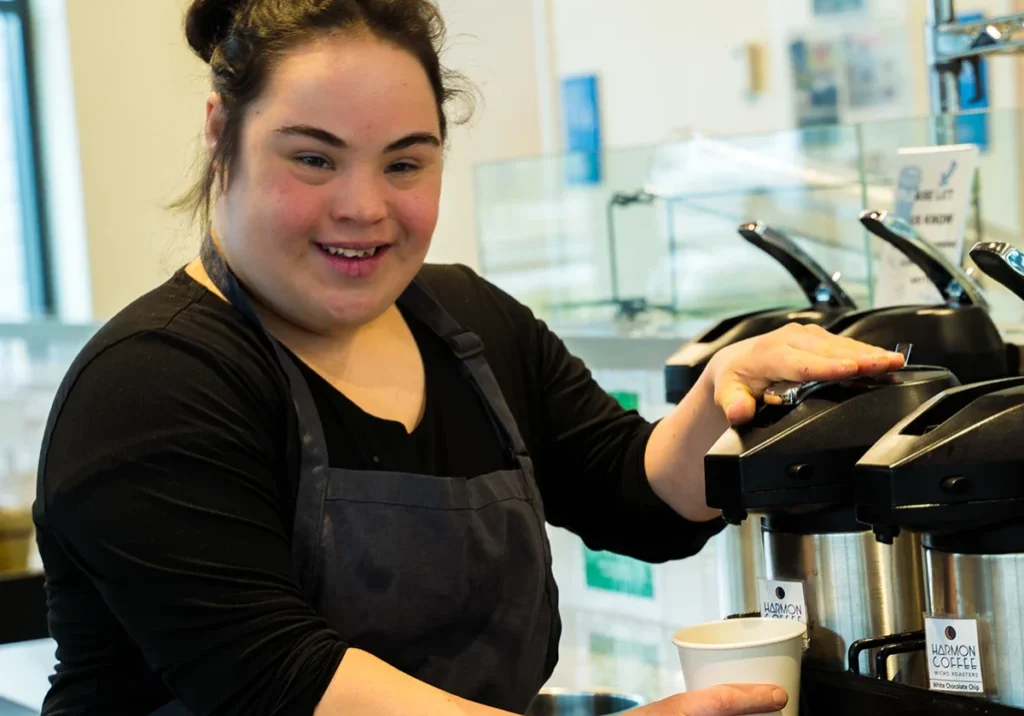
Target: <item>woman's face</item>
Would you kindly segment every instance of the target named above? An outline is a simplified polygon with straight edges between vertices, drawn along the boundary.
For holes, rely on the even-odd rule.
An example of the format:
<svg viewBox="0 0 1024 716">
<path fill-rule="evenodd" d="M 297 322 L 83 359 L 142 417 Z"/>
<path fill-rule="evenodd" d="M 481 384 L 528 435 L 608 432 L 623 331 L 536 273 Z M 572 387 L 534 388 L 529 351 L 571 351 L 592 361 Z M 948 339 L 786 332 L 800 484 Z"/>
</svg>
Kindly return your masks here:
<svg viewBox="0 0 1024 716">
<path fill-rule="evenodd" d="M 260 303 L 292 323 L 319 333 L 370 322 L 391 306 L 422 266 L 437 220 L 442 170 L 442 152 L 437 103 L 424 69 L 412 55 L 392 45 L 365 35 L 342 35 L 312 43 L 290 54 L 272 73 L 263 94 L 246 110 L 237 159 L 226 191 L 214 209 L 214 229 L 230 266 Z M 207 106 L 207 143 L 212 146 L 219 136 L 223 113 L 215 96 Z"/>
</svg>

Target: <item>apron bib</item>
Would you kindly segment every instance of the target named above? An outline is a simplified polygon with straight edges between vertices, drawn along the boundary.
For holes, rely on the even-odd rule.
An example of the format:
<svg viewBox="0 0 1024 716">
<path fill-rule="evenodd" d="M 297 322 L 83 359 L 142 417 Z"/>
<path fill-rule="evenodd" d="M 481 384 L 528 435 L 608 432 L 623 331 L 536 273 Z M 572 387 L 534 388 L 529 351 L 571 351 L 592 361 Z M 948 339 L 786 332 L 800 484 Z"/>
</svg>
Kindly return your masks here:
<svg viewBox="0 0 1024 716">
<path fill-rule="evenodd" d="M 317 611 L 350 647 L 362 649 L 415 678 L 460 697 L 522 714 L 555 668 L 561 626 L 542 503 L 526 447 L 476 335 L 461 328 L 416 279 L 401 296 L 398 304 L 421 320 L 449 346 L 464 375 L 477 391 L 514 468 L 469 478 L 330 468 L 321 421 L 310 388 L 290 356 L 264 329 L 248 297 L 208 236 L 200 253 L 206 273 L 231 304 L 267 336 L 288 379 L 297 414 L 301 448 L 301 465 L 293 535 L 293 559 L 300 585 Z M 172 701 L 151 716 L 193 716 L 181 701 Z"/>
</svg>

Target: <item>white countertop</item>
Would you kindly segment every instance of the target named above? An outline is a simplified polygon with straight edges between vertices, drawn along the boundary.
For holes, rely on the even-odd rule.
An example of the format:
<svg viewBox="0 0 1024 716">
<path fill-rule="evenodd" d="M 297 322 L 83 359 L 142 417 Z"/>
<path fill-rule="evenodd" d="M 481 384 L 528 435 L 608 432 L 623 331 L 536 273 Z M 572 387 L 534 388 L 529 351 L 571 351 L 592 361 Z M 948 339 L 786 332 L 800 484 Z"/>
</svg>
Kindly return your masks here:
<svg viewBox="0 0 1024 716">
<path fill-rule="evenodd" d="M 671 640 L 672 628 L 649 621 L 624 619 L 616 615 L 565 609 L 563 613 L 563 628 L 559 664 L 547 685 L 575 689 L 610 688 L 620 692 L 640 695 L 648 700 L 656 700 L 684 690 L 682 675 Z M 48 678 L 53 669 L 55 644 L 51 639 L 0 647 L 0 697 L 33 708 L 40 708 L 49 685 Z"/>
</svg>

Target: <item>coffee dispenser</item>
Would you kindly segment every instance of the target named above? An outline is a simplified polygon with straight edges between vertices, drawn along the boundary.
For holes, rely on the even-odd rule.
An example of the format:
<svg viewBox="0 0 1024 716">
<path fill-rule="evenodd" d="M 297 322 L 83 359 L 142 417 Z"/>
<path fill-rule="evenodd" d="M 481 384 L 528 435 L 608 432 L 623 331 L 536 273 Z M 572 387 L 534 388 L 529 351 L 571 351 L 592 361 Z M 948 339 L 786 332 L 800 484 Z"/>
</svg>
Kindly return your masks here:
<svg viewBox="0 0 1024 716">
<path fill-rule="evenodd" d="M 714 354 L 724 347 L 748 338 L 770 332 L 790 323 L 813 324 L 827 327 L 844 315 L 856 309 L 856 305 L 838 284 L 837 276 L 831 275 L 784 233 L 761 222 L 743 223 L 738 230 L 741 236 L 754 246 L 764 251 L 781 264 L 800 286 L 808 300 L 810 306 L 767 309 L 743 314 L 724 319 L 682 347 L 668 359 L 665 366 L 666 400 L 673 404 L 679 403 L 695 383 Z"/>
<path fill-rule="evenodd" d="M 1017 377 L 964 386 L 946 391 L 898 423 L 863 456 L 857 465 L 856 518 L 872 527 L 880 543 L 903 540 L 908 533 L 923 536 L 926 610 L 932 617 L 970 619 L 976 624 L 983 696 L 995 702 L 1024 709 L 1024 451 L 1024 378 Z M 975 245 L 970 255 L 981 270 L 1024 298 L 1024 255 L 1008 244 L 990 243 Z M 941 639 L 956 639 L 955 630 L 929 645 L 926 657 L 943 653 Z"/>
<path fill-rule="evenodd" d="M 916 535 L 906 535 L 887 545 L 876 542 L 869 528 L 857 521 L 854 512 L 854 467 L 859 457 L 892 425 L 935 396 L 959 383 L 949 371 L 935 367 L 909 366 L 891 375 L 832 383 L 805 384 L 780 395 L 782 405 L 763 405 L 752 422 L 727 432 L 705 458 L 706 497 L 708 505 L 721 509 L 727 522 L 739 525 L 752 513 L 761 517 L 765 576 L 770 580 L 801 583 L 810 638 L 806 658 L 821 666 L 844 670 L 849 646 L 858 639 L 920 629 L 924 608 L 920 543 Z M 892 657 L 899 680 L 920 684 L 924 671 L 906 667 L 908 657 Z M 872 671 L 865 655 L 865 673 Z"/>
<path fill-rule="evenodd" d="M 761 222 L 750 222 L 738 226 L 738 232 L 749 243 L 765 252 L 783 266 L 801 288 L 808 301 L 808 306 L 765 309 L 726 318 L 680 348 L 665 364 L 666 401 L 673 404 L 679 403 L 695 384 L 712 357 L 725 346 L 778 329 L 790 323 L 813 324 L 827 327 L 846 314 L 857 309 L 856 305 L 838 283 L 838 275 L 831 275 L 784 233 Z M 715 541 L 720 606 L 724 614 L 741 613 L 753 609 L 757 598 L 757 579 L 763 576 L 760 528 L 755 521 L 728 527 Z"/>
</svg>

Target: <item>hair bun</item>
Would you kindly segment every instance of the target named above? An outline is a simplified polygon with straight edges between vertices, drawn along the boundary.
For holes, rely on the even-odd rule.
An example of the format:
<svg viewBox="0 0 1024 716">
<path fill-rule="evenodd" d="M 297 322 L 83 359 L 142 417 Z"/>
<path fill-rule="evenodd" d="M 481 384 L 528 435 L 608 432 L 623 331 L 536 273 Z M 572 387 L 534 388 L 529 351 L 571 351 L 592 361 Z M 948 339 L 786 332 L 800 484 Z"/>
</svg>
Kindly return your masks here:
<svg viewBox="0 0 1024 716">
<path fill-rule="evenodd" d="M 186 15 L 185 24 L 185 32 L 188 43 L 194 51 L 204 62 L 209 63 L 218 44 L 227 37 L 237 13 L 246 0 L 192 0 Z"/>
</svg>

